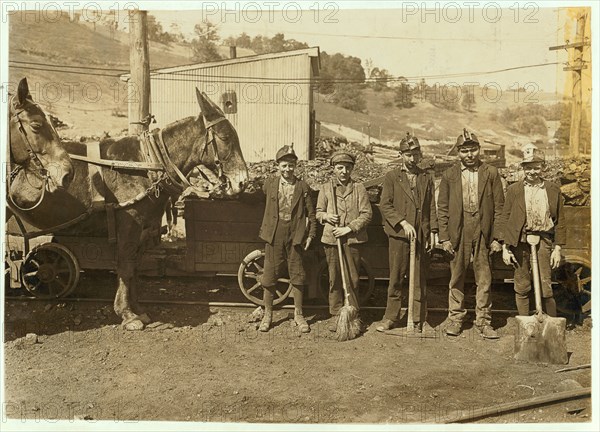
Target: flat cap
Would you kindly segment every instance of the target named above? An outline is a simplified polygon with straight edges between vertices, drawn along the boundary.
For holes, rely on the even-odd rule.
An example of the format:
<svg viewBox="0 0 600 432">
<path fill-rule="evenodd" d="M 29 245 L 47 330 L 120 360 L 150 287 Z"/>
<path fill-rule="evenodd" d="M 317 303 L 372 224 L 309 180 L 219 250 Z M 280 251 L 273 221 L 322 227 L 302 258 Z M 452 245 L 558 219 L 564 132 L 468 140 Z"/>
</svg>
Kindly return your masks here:
<svg viewBox="0 0 600 432">
<path fill-rule="evenodd" d="M 348 163 L 355 164 L 355 156 L 350 153 L 346 151 L 337 151 L 332 155 L 331 160 L 331 165 L 335 165 L 337 163 L 343 162 Z"/>
</svg>

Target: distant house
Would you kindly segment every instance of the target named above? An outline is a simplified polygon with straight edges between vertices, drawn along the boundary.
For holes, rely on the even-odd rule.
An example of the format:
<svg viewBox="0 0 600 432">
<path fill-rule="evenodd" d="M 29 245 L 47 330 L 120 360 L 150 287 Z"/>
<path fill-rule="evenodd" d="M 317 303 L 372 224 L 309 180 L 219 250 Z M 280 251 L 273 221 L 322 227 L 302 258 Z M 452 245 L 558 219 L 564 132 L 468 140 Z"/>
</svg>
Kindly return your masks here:
<svg viewBox="0 0 600 432">
<path fill-rule="evenodd" d="M 251 162 L 273 159 L 277 149 L 286 144 L 294 143 L 294 147 L 300 159 L 308 159 L 314 156 L 315 117 L 313 103 L 313 78 L 319 76 L 320 64 L 319 47 L 314 48 L 228 59 L 214 62 L 189 65 L 153 70 L 150 75 L 151 81 L 150 112 L 155 116 L 157 124 L 152 126 L 162 127 L 176 120 L 200 113 L 195 94 L 195 86 L 202 90 L 221 108 L 237 130 L 245 160 Z M 123 75 L 122 79 L 127 80 L 130 75 Z"/>
</svg>

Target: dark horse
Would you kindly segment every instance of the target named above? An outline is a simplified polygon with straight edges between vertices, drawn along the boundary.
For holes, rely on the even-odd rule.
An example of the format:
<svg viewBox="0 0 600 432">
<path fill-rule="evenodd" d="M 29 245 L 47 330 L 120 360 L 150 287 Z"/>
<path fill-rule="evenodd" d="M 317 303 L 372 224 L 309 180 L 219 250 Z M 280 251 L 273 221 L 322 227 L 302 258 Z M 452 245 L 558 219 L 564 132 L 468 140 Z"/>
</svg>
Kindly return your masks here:
<svg viewBox="0 0 600 432">
<path fill-rule="evenodd" d="M 218 106 L 196 89 L 196 93 L 201 112 L 199 116 L 185 118 L 149 133 L 154 140 L 163 142 L 167 161 L 161 170 L 130 169 L 126 166 L 104 167 L 112 159 L 118 161 L 136 161 L 130 165 L 144 164 L 143 146 L 139 137 L 131 136 L 116 140 L 108 139 L 100 143 L 98 152 L 103 164 L 90 162 L 89 147 L 81 143 L 65 143 L 66 148 L 71 154 L 71 160 L 63 148 L 56 141 L 52 145 L 57 148 L 55 154 L 64 158 L 54 160 L 72 168 L 63 172 L 63 187 L 46 194 L 32 210 L 22 210 L 36 200 L 34 194 L 21 192 L 24 180 L 17 177 L 12 181 L 9 199 L 21 208 L 13 211 L 25 221 L 43 231 L 50 231 L 54 234 L 116 238 L 117 248 L 117 271 L 119 284 L 114 303 L 114 310 L 122 318 L 124 327 L 129 330 L 140 330 L 148 323 L 147 316 L 139 311 L 136 293 L 136 267 L 141 254 L 142 236 L 145 230 L 159 222 L 170 194 L 181 193 L 181 179 L 189 174 L 194 167 L 202 165 L 215 172 L 220 183 L 214 185 L 212 196 L 234 196 L 242 192 L 247 180 L 247 168 L 241 152 L 237 133 Z M 11 147 L 18 145 L 11 129 Z M 44 127 L 50 129 L 50 123 L 44 123 Z"/>
</svg>

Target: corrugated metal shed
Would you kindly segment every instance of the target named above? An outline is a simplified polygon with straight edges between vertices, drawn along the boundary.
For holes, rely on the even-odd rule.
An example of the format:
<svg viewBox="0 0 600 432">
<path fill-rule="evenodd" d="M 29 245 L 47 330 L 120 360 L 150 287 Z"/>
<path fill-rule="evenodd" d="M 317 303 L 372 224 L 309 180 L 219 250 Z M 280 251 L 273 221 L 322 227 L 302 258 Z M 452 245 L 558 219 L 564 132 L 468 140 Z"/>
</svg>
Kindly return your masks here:
<svg viewBox="0 0 600 432">
<path fill-rule="evenodd" d="M 281 145 L 293 143 L 300 159 L 307 159 L 313 156 L 314 126 L 312 79 L 319 74 L 319 48 L 307 49 L 229 59 L 216 62 L 188 65 L 151 71 L 151 112 L 156 118 L 158 128 L 182 118 L 199 113 L 194 87 L 203 91 L 226 112 L 227 117 L 237 130 L 245 159 L 250 162 L 272 159 Z M 235 113 L 227 113 L 226 104 L 234 99 L 238 105 Z"/>
</svg>

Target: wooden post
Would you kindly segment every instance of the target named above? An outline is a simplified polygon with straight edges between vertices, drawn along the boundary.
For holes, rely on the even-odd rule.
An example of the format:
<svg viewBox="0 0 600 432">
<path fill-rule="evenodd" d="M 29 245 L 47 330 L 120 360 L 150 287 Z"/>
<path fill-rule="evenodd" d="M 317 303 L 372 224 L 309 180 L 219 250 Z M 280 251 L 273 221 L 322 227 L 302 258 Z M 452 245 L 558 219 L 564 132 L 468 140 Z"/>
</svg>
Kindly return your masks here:
<svg viewBox="0 0 600 432">
<path fill-rule="evenodd" d="M 572 104 L 571 123 L 569 144 L 571 156 L 578 156 L 580 152 L 580 135 L 582 115 L 582 78 L 583 52 L 584 46 L 579 46 L 574 48 L 574 62 L 572 90 L 573 99 Z M 576 35 L 575 39 L 577 42 L 582 41 L 585 33 L 585 29 L 586 15 L 583 13 L 578 16 L 576 28 Z"/>
<path fill-rule="evenodd" d="M 135 123 L 146 119 L 149 114 L 150 102 L 150 81 L 149 54 L 147 38 L 147 11 L 135 10 L 131 10 L 129 13 L 130 66 L 131 74 L 128 84 L 129 110 L 129 135 L 136 135 L 149 128 L 147 126 Z"/>
</svg>

